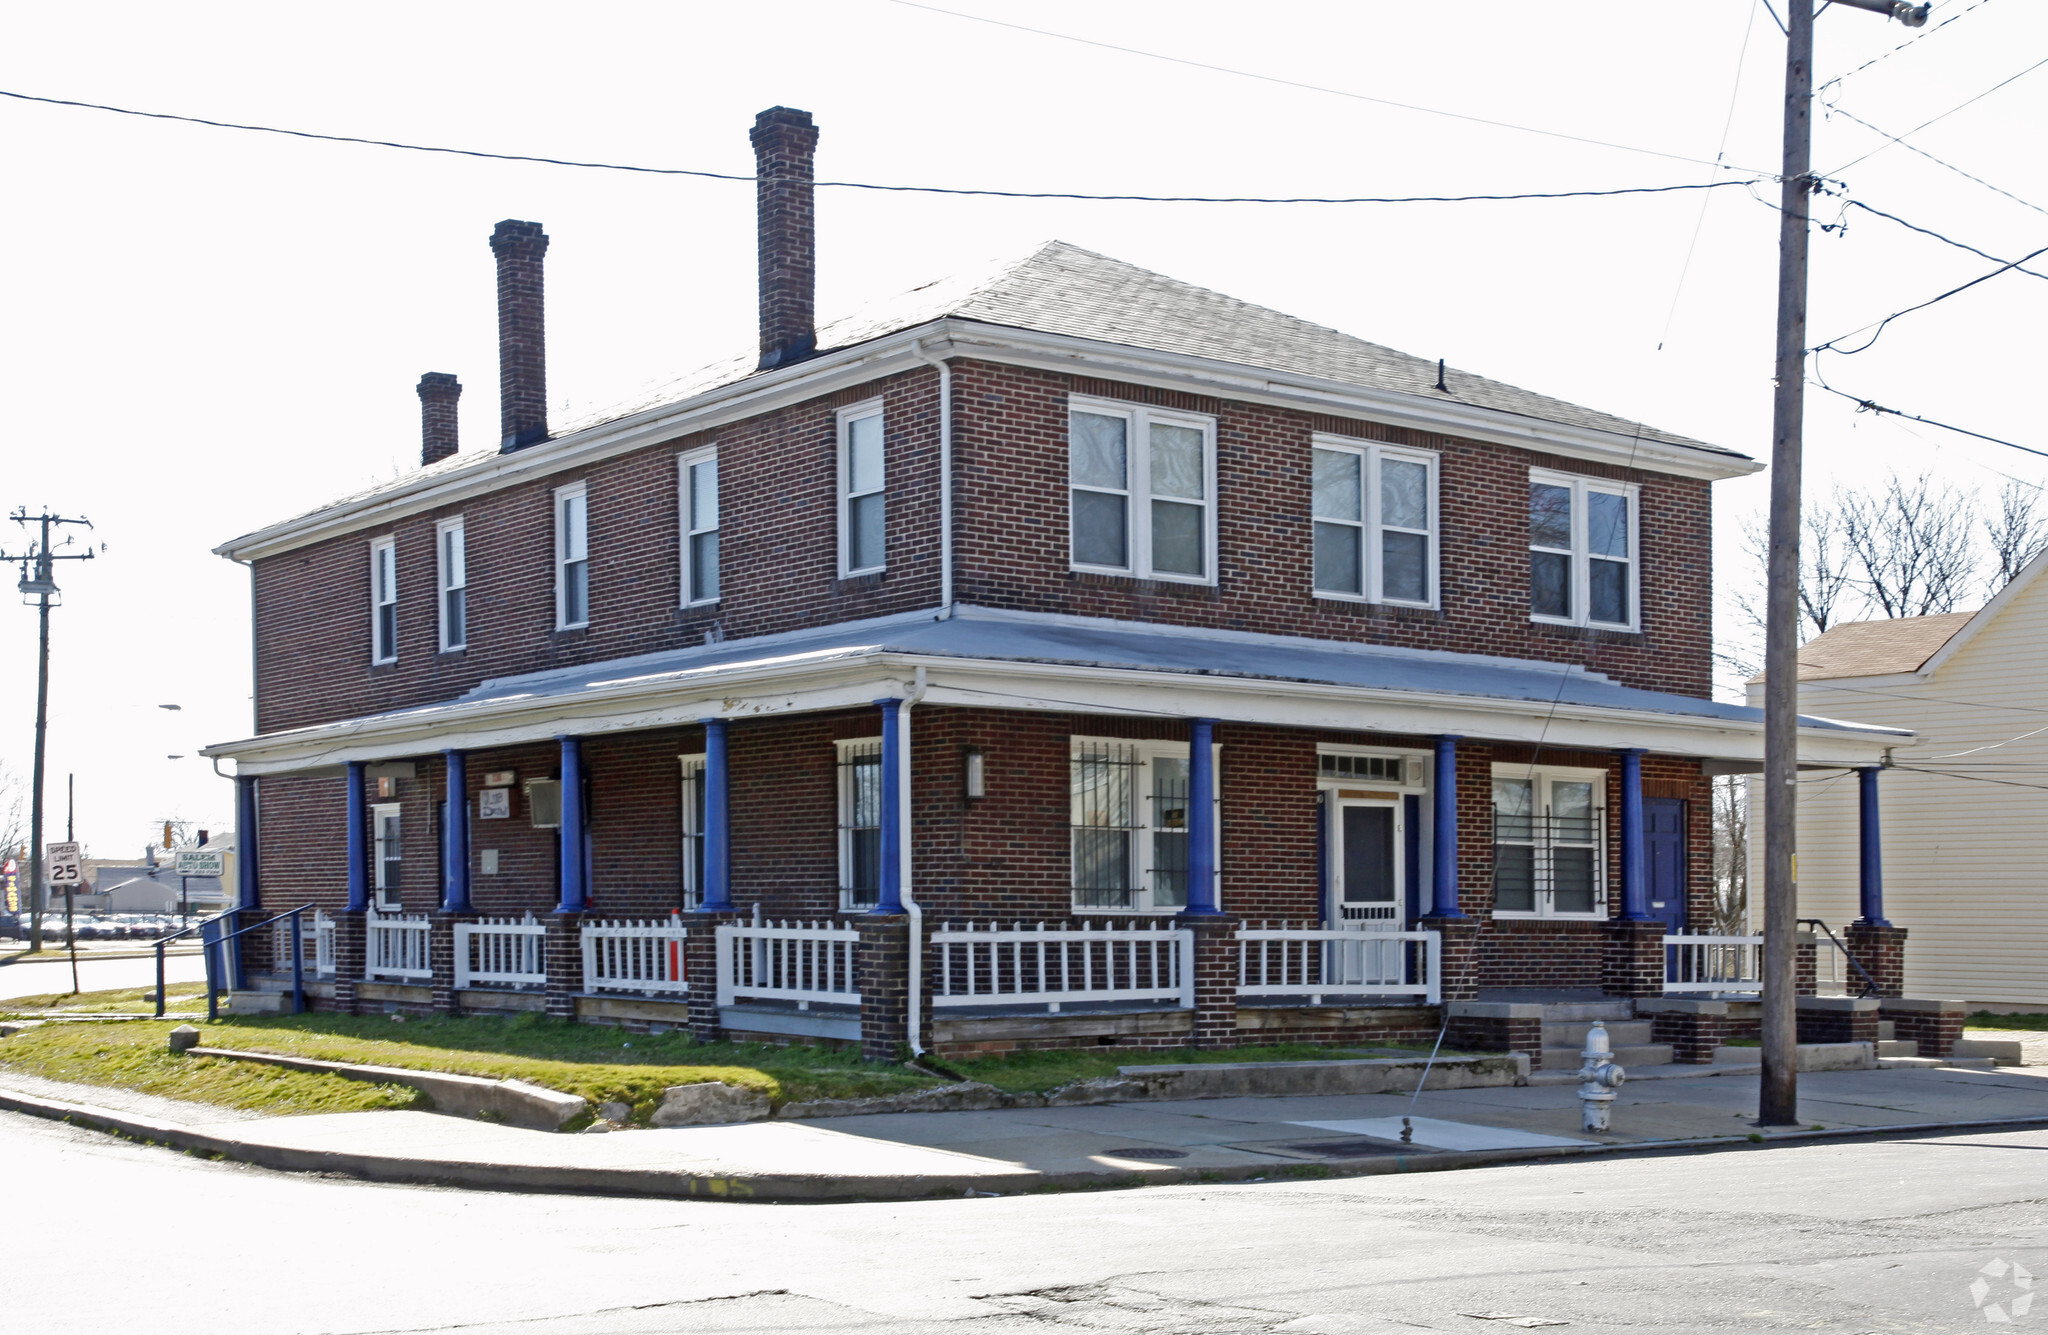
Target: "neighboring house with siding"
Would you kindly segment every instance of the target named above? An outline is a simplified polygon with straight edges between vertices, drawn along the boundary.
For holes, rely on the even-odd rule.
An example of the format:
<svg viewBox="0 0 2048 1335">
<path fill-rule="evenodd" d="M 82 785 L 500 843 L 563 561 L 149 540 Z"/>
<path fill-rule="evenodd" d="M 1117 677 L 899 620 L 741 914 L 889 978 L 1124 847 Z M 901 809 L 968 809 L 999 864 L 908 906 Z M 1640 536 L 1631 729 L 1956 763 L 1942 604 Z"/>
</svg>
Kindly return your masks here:
<svg viewBox="0 0 2048 1335">
<path fill-rule="evenodd" d="M 245 905 L 319 905 L 317 937 L 336 963 L 322 1005 L 549 1012 L 715 1033 L 857 1038 L 870 1053 L 1030 1044 L 1435 1037 L 1444 1002 L 1477 1024 L 1528 1017 L 1468 1009 L 1483 992 L 1540 988 L 1627 998 L 1661 991 L 1666 931 L 1707 924 L 1711 892 L 1708 764 L 1760 759 L 1761 714 L 1710 698 L 1711 483 L 1757 470 L 1744 455 L 1420 359 L 1059 242 L 974 278 L 928 286 L 837 323 L 814 325 L 810 116 L 778 107 L 757 121 L 761 349 L 573 431 L 546 425 L 539 224 L 498 225 L 502 443 L 487 452 L 456 449 L 453 376 L 424 377 L 421 470 L 223 545 L 254 582 L 256 735 L 206 751 L 238 762 Z M 1874 764 L 1905 732 L 1809 719 L 1800 744 L 1822 763 Z M 1460 1041 L 1536 1042 L 1499 1025 Z"/>
<path fill-rule="evenodd" d="M 1956 998 L 1996 1006 L 2048 1007 L 2048 688 L 2048 562 L 2038 557 L 1979 612 L 1841 624 L 1801 647 L 1799 662 L 1800 709 L 1806 714 L 1852 718 L 1913 729 L 1915 740 L 1889 750 L 1887 766 L 1874 777 L 1884 849 L 1883 888 L 1886 917 L 1911 933 L 1903 981 L 1908 996 Z M 1816 770 L 1802 776 L 1797 837 L 1799 916 L 1819 918 L 1837 930 L 1859 915 L 1859 777 Z M 1751 683 L 1752 700 L 1761 703 L 1761 680 Z"/>
</svg>

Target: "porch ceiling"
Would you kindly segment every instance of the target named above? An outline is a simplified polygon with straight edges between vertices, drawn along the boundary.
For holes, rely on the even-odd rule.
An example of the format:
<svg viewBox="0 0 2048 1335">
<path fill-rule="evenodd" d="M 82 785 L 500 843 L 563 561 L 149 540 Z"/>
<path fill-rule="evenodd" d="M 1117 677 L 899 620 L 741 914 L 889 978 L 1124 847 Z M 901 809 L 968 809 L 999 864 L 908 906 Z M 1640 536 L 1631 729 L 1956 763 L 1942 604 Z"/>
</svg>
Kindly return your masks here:
<svg viewBox="0 0 2048 1335">
<path fill-rule="evenodd" d="M 487 681 L 455 700 L 210 746 L 202 754 L 236 759 L 245 774 L 287 773 L 450 748 L 471 749 L 686 724 L 710 717 L 737 719 L 852 707 L 923 688 L 926 703 L 1178 717 L 1405 734 L 1459 734 L 1478 740 L 1593 748 L 1641 747 L 1658 752 L 1735 762 L 1762 758 L 1762 711 L 1750 707 L 1628 687 L 1576 665 L 1084 618 L 962 607 L 943 620 L 927 612 Z M 1913 738 L 1911 731 L 1802 716 L 1801 760 L 1812 765 L 1870 764 Z"/>
</svg>

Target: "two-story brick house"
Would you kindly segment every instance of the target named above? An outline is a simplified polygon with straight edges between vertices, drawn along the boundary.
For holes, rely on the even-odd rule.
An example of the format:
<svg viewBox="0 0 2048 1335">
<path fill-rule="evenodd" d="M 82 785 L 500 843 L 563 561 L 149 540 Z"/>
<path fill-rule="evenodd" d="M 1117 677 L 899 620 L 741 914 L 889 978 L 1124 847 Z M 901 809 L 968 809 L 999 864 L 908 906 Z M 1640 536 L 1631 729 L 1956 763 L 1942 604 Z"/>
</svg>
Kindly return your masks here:
<svg viewBox="0 0 2048 1335">
<path fill-rule="evenodd" d="M 869 1052 L 1031 1042 L 1199 1042 L 1436 1033 L 1436 1005 L 1513 987 L 1657 993 L 1667 930 L 1707 920 L 1709 771 L 1761 757 L 1761 713 L 1709 699 L 1711 483 L 1758 467 L 1745 456 L 1427 362 L 1065 244 L 814 328 L 811 118 L 779 107 L 757 119 L 761 348 L 602 422 L 552 435 L 545 421 L 540 226 L 497 226 L 503 439 L 497 451 L 456 450 L 453 376 L 425 376 L 420 471 L 221 546 L 252 571 L 257 735 L 209 750 L 239 764 L 247 909 L 318 905 L 333 945 L 322 1005 L 520 1009 L 722 1033 L 860 1036 Z M 1815 763 L 1874 764 L 1897 731 L 1807 719 L 1801 744 Z"/>
</svg>

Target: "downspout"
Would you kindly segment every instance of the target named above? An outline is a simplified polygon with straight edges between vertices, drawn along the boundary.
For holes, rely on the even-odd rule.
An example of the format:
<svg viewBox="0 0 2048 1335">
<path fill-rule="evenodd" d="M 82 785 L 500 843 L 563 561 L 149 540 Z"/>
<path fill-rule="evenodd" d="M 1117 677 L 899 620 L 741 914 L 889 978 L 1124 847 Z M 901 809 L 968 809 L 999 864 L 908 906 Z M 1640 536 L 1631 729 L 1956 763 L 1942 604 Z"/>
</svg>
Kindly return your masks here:
<svg viewBox="0 0 2048 1335">
<path fill-rule="evenodd" d="M 941 609 L 936 619 L 950 619 L 954 609 L 953 549 L 952 386 L 950 365 L 943 359 L 927 354 L 920 339 L 913 347 L 913 353 L 921 361 L 937 368 L 939 375 L 939 440 L 941 556 Z"/>
<path fill-rule="evenodd" d="M 913 1061 L 927 1054 L 920 1041 L 922 1025 L 922 912 L 914 893 L 912 848 L 910 718 L 912 709 L 924 696 L 928 687 L 926 669 L 922 665 L 916 669 L 913 688 L 907 693 L 897 713 L 898 784 L 900 899 L 909 919 L 909 971 L 907 1003 L 908 1039 Z"/>
</svg>

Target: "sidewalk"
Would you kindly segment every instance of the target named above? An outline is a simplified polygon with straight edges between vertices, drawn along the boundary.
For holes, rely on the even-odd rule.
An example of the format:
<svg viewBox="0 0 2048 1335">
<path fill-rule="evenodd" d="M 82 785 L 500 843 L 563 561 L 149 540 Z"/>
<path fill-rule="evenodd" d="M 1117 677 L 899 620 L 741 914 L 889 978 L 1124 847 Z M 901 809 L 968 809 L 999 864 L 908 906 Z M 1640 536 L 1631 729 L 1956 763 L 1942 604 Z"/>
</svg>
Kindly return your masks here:
<svg viewBox="0 0 2048 1335">
<path fill-rule="evenodd" d="M 375 1112 L 238 1120 L 211 1108 L 162 1100 L 110 1109 L 108 1090 L 4 1076 L 0 1106 L 279 1169 L 347 1173 L 384 1181 L 430 1182 L 484 1189 L 788 1201 L 876 1200 L 1166 1183 L 1425 1171 L 1626 1150 L 1749 1147 L 1759 1082 L 1753 1075 L 1728 1074 L 1631 1083 L 1617 1097 L 1610 1136 L 1583 1135 L 1574 1086 L 1499 1087 L 1423 1093 L 1414 1108 L 1414 1143 L 1398 1140 L 1410 1100 L 1405 1094 L 1223 1099 L 1060 1108 L 880 1115 L 589 1135 L 549 1134 L 419 1112 Z M 1766 1142 L 1908 1128 L 1951 1130 L 1988 1124 L 2048 1123 L 2048 1068 L 1930 1069 L 1806 1074 L 1800 1078 L 1801 1130 L 1763 1132 Z"/>
</svg>

